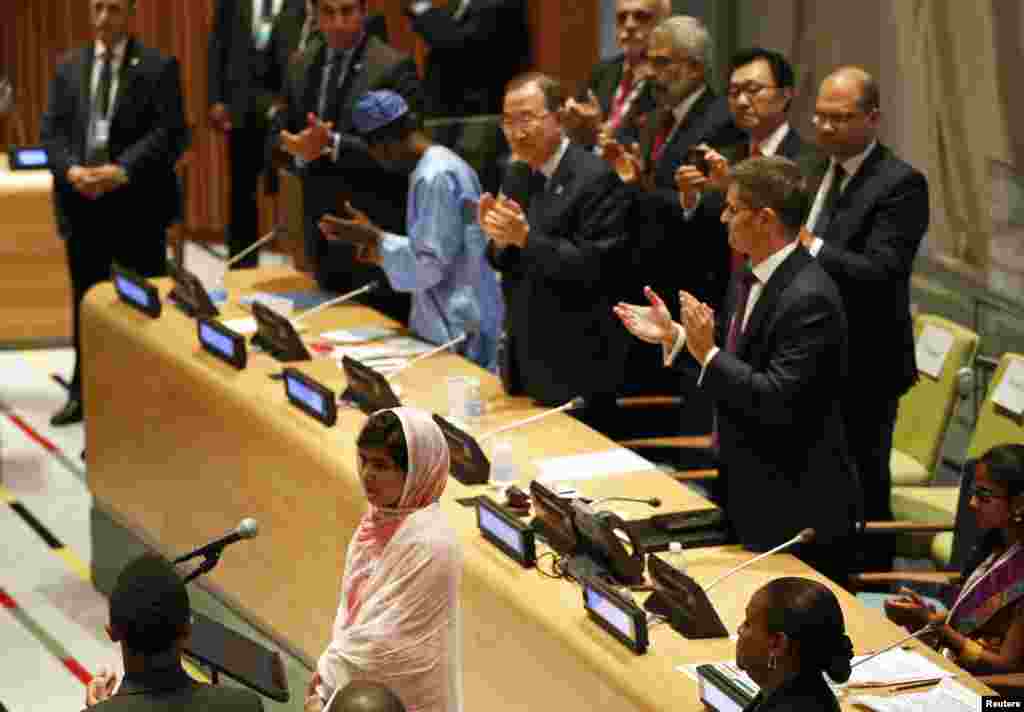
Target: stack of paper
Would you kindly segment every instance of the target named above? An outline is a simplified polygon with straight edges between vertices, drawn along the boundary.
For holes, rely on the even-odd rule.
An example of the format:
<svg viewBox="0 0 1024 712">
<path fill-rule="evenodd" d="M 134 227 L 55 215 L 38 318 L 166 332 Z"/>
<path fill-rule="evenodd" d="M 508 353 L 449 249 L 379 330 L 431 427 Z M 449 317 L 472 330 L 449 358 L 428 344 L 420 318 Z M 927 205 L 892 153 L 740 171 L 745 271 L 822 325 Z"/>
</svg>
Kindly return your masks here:
<svg viewBox="0 0 1024 712">
<path fill-rule="evenodd" d="M 887 696 L 869 695 L 853 696 L 846 699 L 849 703 L 862 706 L 877 712 L 976 712 L 982 709 L 981 699 L 978 694 L 951 679 L 947 678 L 942 680 L 936 687 L 926 692 L 917 692 Z"/>
<path fill-rule="evenodd" d="M 896 648 L 853 668 L 853 672 L 845 687 L 874 687 L 941 679 L 955 676 L 955 673 L 941 667 L 914 651 Z M 860 660 L 865 659 L 869 656 L 859 656 L 852 659 L 855 665 Z"/>
<path fill-rule="evenodd" d="M 550 458 L 533 461 L 540 471 L 538 481 L 545 483 L 561 480 L 584 480 L 622 473 L 628 473 L 655 469 L 655 465 L 644 458 L 625 448 L 614 449 L 581 455 Z"/>
</svg>

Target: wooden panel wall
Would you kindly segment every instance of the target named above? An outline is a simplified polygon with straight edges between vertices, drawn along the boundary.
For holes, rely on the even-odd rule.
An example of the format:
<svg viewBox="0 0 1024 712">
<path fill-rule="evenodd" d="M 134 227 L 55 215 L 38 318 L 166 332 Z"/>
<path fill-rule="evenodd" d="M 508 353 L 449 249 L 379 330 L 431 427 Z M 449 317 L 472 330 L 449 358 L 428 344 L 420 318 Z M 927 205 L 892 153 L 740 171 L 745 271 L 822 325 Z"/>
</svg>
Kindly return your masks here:
<svg viewBox="0 0 1024 712">
<path fill-rule="evenodd" d="M 225 141 L 206 126 L 206 50 L 215 0 L 139 0 L 134 29 L 144 42 L 177 57 L 181 63 L 187 118 L 193 129 L 192 144 L 184 170 L 187 192 L 185 227 L 190 233 L 204 235 L 222 230 L 226 220 L 228 189 Z M 48 85 L 61 54 L 90 40 L 88 0 L 0 0 L 0 73 L 11 76 L 17 90 L 17 108 L 14 117 L 0 118 L 0 145 L 18 141 L 33 142 L 38 140 L 40 117 L 45 108 Z M 572 86 L 585 79 L 598 54 L 599 40 L 597 0 L 528 0 L 534 62 L 538 69 L 568 79 Z M 370 10 L 385 14 L 392 44 L 422 59 L 423 49 L 402 13 L 407 0 L 370 0 Z M 272 222 L 274 207 L 262 199 L 262 221 L 265 227 Z"/>
</svg>

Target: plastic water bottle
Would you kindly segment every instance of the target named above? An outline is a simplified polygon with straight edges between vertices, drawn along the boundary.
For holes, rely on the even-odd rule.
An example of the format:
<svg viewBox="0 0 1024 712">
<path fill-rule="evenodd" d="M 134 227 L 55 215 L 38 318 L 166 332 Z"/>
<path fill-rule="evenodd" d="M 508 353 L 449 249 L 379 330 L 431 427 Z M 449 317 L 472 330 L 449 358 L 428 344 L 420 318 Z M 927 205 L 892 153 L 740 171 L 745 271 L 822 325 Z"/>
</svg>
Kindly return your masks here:
<svg viewBox="0 0 1024 712">
<path fill-rule="evenodd" d="M 669 551 L 662 555 L 662 558 L 675 569 L 680 572 L 685 572 L 685 561 L 682 544 L 674 541 L 669 543 Z"/>
<path fill-rule="evenodd" d="M 490 483 L 495 489 L 503 490 L 510 485 L 516 483 L 519 477 L 518 467 L 513 458 L 513 450 L 510 441 L 501 439 L 494 442 L 491 451 L 491 462 Z"/>
</svg>

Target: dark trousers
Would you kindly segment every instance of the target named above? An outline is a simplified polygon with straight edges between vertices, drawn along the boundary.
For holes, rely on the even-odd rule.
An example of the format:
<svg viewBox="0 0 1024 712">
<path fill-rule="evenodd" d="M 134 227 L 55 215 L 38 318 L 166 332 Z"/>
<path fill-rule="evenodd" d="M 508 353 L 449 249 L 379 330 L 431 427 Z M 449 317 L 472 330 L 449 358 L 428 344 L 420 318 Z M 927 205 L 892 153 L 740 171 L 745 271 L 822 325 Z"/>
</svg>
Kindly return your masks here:
<svg viewBox="0 0 1024 712">
<path fill-rule="evenodd" d="M 256 126 L 236 127 L 229 132 L 228 141 L 231 182 L 228 239 L 229 254 L 233 257 L 258 240 L 258 209 L 257 198 L 258 180 L 264 165 L 264 148 L 266 136 L 266 127 L 258 124 Z M 259 248 L 235 264 L 234 268 L 249 268 L 258 266 Z"/>
<path fill-rule="evenodd" d="M 867 521 L 888 521 L 892 519 L 891 500 L 891 479 L 890 460 L 899 398 L 873 398 L 869 395 L 848 396 L 843 404 L 844 427 L 849 451 L 858 471 L 864 498 L 864 516 Z M 891 537 L 871 536 L 871 550 L 863 552 L 861 565 L 864 570 L 879 571 L 890 570 L 892 566 L 892 541 Z"/>
<path fill-rule="evenodd" d="M 88 217 L 82 217 L 74 222 L 71 235 L 64 240 L 72 288 L 73 342 L 75 353 L 75 364 L 70 386 L 70 397 L 82 398 L 82 367 L 80 314 L 83 298 L 90 288 L 101 282 L 110 280 L 111 267 L 114 262 L 147 277 L 166 275 L 166 229 L 162 227 L 140 226 L 138 222 L 125 219 L 116 206 L 118 202 L 114 193 L 97 201 Z"/>
</svg>

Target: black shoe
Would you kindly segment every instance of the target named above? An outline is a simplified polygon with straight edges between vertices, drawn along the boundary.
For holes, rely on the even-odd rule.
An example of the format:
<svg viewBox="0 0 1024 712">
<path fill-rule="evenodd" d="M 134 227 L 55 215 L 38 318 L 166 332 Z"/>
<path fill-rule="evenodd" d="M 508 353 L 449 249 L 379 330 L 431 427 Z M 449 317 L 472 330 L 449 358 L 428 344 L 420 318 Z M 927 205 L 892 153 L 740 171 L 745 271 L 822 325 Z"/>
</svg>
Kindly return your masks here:
<svg viewBox="0 0 1024 712">
<path fill-rule="evenodd" d="M 50 422 L 51 426 L 59 427 L 76 423 L 82 422 L 84 417 L 82 403 L 80 399 L 73 397 L 72 396 L 61 410 L 51 417 Z"/>
</svg>

